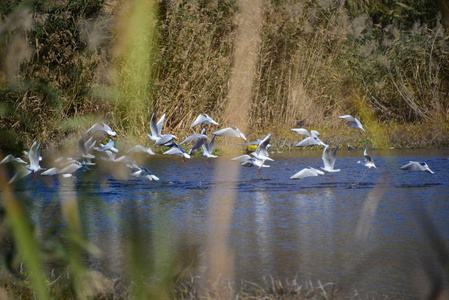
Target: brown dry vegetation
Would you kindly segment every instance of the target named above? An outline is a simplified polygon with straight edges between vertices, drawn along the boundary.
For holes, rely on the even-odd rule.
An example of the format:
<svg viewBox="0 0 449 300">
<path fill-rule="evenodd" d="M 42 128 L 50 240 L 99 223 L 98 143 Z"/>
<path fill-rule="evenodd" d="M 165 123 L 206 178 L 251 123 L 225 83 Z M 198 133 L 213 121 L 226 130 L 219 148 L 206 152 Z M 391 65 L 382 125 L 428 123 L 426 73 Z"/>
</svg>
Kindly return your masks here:
<svg viewBox="0 0 449 300">
<path fill-rule="evenodd" d="M 9 151 L 29 146 L 33 140 L 60 141 L 68 136 L 76 136 L 96 121 L 105 120 L 122 135 L 144 141 L 151 112 L 167 113 L 166 129 L 182 137 L 189 132 L 189 125 L 198 113 L 206 112 L 224 126 L 232 125 L 229 116 L 224 115 L 233 85 L 232 74 L 236 67 L 236 46 L 239 9 L 236 1 L 196 1 L 164 0 L 145 3 L 141 1 L 74 1 L 29 1 L 19 5 L 20 1 L 8 0 L 0 3 L 0 95 L 1 99 L 0 150 Z M 261 26 L 258 49 L 256 66 L 251 95 L 238 100 L 250 104 L 247 134 L 252 139 L 271 132 L 280 146 L 288 146 L 299 138 L 290 130 L 299 120 L 307 119 L 306 128 L 320 130 L 325 140 L 336 143 L 361 145 L 366 139 L 372 141 L 375 147 L 423 147 L 448 145 L 449 83 L 449 47 L 448 32 L 440 18 L 440 8 L 432 1 L 377 2 L 313 0 L 287 1 L 262 1 L 262 17 L 257 21 Z M 348 137 L 348 127 L 336 117 L 342 114 L 354 114 L 364 123 L 368 133 Z"/>
</svg>

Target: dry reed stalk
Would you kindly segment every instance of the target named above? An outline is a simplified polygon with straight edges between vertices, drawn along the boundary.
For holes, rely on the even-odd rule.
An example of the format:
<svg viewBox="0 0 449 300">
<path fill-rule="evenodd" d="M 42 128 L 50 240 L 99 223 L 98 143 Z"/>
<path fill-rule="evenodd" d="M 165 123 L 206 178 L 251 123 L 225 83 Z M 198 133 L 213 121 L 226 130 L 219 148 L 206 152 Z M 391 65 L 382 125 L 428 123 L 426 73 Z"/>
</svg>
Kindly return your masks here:
<svg viewBox="0 0 449 300">
<path fill-rule="evenodd" d="M 260 40 L 262 13 L 262 1 L 254 1 L 250 2 L 243 0 L 238 1 L 239 9 L 238 24 L 234 56 L 234 66 L 230 82 L 230 88 L 224 113 L 224 124 L 237 126 L 242 132 L 246 131 L 248 124 L 247 120 L 250 107 L 251 96 L 256 72 L 256 64 L 260 46 Z M 215 179 L 217 183 L 211 195 L 209 211 L 209 226 L 207 264 L 209 268 L 207 275 L 210 283 L 216 281 L 220 285 L 219 279 L 226 281 L 233 279 L 233 259 L 228 243 L 233 206 L 236 195 L 236 186 L 240 168 L 239 164 L 230 164 L 226 157 L 218 161 L 215 171 Z M 224 180 L 228 184 L 221 184 Z"/>
</svg>

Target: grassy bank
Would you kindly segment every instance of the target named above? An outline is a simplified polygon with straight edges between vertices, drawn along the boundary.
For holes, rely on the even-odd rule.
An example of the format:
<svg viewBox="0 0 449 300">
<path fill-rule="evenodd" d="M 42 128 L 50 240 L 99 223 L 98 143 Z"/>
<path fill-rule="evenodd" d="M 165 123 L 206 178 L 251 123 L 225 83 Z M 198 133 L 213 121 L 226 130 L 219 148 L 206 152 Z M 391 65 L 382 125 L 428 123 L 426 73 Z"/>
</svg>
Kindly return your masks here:
<svg viewBox="0 0 449 300">
<path fill-rule="evenodd" d="M 190 278 L 190 280 L 185 280 L 174 282 L 172 286 L 164 292 L 158 291 L 156 287 L 153 287 L 152 299 L 251 299 L 255 300 L 262 299 L 266 300 L 277 299 L 345 299 L 338 287 L 331 283 L 324 284 L 319 281 L 315 283 L 311 282 L 299 283 L 294 279 L 290 280 L 277 280 L 267 275 L 265 287 L 251 282 L 242 282 L 237 289 L 230 286 L 224 288 L 217 285 L 211 284 L 206 286 L 200 283 L 198 279 Z M 122 278 L 108 279 L 102 276 L 100 273 L 91 271 L 88 275 L 91 284 L 86 288 L 90 291 L 86 294 L 88 299 L 135 299 L 134 295 L 131 289 L 128 288 Z M 17 299 L 33 299 L 33 291 L 19 281 L 15 278 L 7 278 L 3 277 L 0 286 L 0 294 L 3 299 L 8 299 L 8 296 Z M 77 299 L 77 295 L 70 288 L 70 284 L 62 279 L 57 278 L 53 281 L 47 284 L 51 295 L 57 299 Z M 363 296 L 358 295 L 359 299 L 363 299 Z M 354 298 L 358 293 L 354 291 Z M 371 295 L 370 299 L 375 298 Z"/>
<path fill-rule="evenodd" d="M 199 112 L 208 113 L 223 126 L 234 125 L 231 116 L 224 115 L 229 99 L 231 77 L 235 68 L 235 54 L 240 42 L 236 35 L 241 15 L 236 1 L 149 1 L 38 1 L 30 0 L 19 5 L 19 1 L 5 1 L 0 6 L 2 25 L 0 33 L 1 52 L 0 94 L 1 98 L 0 149 L 6 152 L 29 147 L 33 140 L 61 142 L 66 136 L 77 135 L 96 121 L 105 120 L 122 135 L 144 142 L 151 112 L 167 113 L 166 131 L 182 136 L 190 132 L 189 126 Z M 438 6 L 432 1 L 421 0 L 412 4 L 339 2 L 305 0 L 276 2 L 262 1 L 262 13 L 255 22 L 261 24 L 255 74 L 251 83 L 251 95 L 236 101 L 249 102 L 249 111 L 243 120 L 248 126 L 246 135 L 253 139 L 270 132 L 281 140 L 296 140 L 289 131 L 302 119 L 308 120 L 305 127 L 325 133 L 331 141 L 343 144 L 359 144 L 347 131 L 337 115 L 350 114 L 357 116 L 368 129 L 367 136 L 377 148 L 398 147 L 439 147 L 448 145 L 449 85 L 449 52 L 448 31 L 443 27 Z"/>
</svg>

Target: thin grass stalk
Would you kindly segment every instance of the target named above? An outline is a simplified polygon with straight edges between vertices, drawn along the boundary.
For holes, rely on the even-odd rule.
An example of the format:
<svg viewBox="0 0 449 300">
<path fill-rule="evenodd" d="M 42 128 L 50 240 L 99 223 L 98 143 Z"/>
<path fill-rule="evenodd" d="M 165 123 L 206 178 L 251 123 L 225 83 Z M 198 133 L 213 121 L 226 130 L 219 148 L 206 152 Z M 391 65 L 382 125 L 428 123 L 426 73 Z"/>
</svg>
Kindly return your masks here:
<svg viewBox="0 0 449 300">
<path fill-rule="evenodd" d="M 137 208 L 132 204 L 130 213 L 136 216 L 125 225 L 129 229 L 128 237 L 126 240 L 127 250 L 126 254 L 129 271 L 127 275 L 128 279 L 130 282 L 130 287 L 132 291 L 133 299 L 151 299 L 150 292 L 148 288 L 145 284 L 149 276 L 150 270 L 148 259 L 149 256 L 147 252 L 144 248 L 145 241 L 140 236 L 139 228 L 142 226 Z"/>
<path fill-rule="evenodd" d="M 68 240 L 68 261 L 70 268 L 71 278 L 75 293 L 79 299 L 84 299 L 90 296 L 90 282 L 88 282 L 87 269 L 82 260 L 82 253 L 87 246 L 82 235 L 81 221 L 79 215 L 78 200 L 76 196 L 76 189 L 72 178 L 66 180 L 60 175 L 59 182 L 59 193 L 61 204 L 62 215 L 66 225 L 65 234 Z"/>
<path fill-rule="evenodd" d="M 154 265 L 152 269 L 152 275 L 156 278 L 156 282 L 154 284 L 155 288 L 150 292 L 154 299 L 169 299 L 167 292 L 170 289 L 172 282 L 175 263 L 175 253 L 174 249 L 176 248 L 171 239 L 167 238 L 167 236 L 171 236 L 172 229 L 169 225 L 167 221 L 170 217 L 164 212 L 162 207 L 159 207 L 159 203 L 156 203 L 153 212 L 157 212 L 151 217 L 154 221 L 153 232 L 152 231 L 153 241 L 152 249 L 154 249 L 152 260 L 154 261 Z"/>
<path fill-rule="evenodd" d="M 2 166 L 0 166 L 0 182 L 2 201 L 5 206 L 8 218 L 11 224 L 14 239 L 23 258 L 27 272 L 31 281 L 31 285 L 37 299 L 49 299 L 47 288 L 45 272 L 39 252 L 39 246 L 33 234 L 29 218 L 27 218 L 17 199 L 14 195 L 12 189 L 7 180 Z"/>
</svg>

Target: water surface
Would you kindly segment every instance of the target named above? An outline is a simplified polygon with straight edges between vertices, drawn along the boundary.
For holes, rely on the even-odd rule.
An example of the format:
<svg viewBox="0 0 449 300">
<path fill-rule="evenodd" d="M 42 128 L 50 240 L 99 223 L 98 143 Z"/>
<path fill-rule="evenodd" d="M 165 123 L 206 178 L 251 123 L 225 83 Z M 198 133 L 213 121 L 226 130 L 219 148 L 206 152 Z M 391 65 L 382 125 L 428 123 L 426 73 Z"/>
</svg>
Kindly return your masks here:
<svg viewBox="0 0 449 300">
<path fill-rule="evenodd" d="M 34 221 L 42 231 L 63 225 L 57 216 L 60 203 L 68 193 L 77 199 L 86 238 L 105 252 L 102 258 L 89 260 L 92 268 L 99 269 L 110 276 L 117 276 L 126 271 L 126 261 L 124 253 L 128 253 L 130 235 L 136 235 L 148 253 L 168 252 L 193 274 L 202 274 L 207 271 L 204 262 L 206 244 L 211 222 L 221 217 L 219 213 L 210 216 L 210 198 L 216 184 L 234 190 L 237 196 L 233 204 L 229 244 L 234 257 L 235 281 L 248 280 L 263 285 L 267 276 L 282 280 L 333 282 L 346 295 L 364 294 L 400 298 L 424 298 L 432 283 L 447 282 L 448 270 L 441 265 L 448 259 L 449 231 L 449 173 L 449 151 L 442 150 L 410 151 L 370 151 L 379 169 L 373 169 L 366 175 L 364 167 L 356 162 L 363 159 L 362 151 L 339 150 L 335 167 L 342 170 L 337 174 L 292 181 L 288 178 L 303 168 L 309 166 L 322 167 L 321 152 L 292 151 L 288 153 L 272 154 L 274 161 L 258 175 L 256 168 L 242 168 L 236 187 L 225 178 L 214 181 L 216 159 L 209 164 L 202 158 L 194 158 L 184 163 L 179 158 L 153 157 L 144 162 L 161 180 L 155 183 L 141 179 L 119 180 L 94 173 L 78 177 L 74 183 L 59 182 L 57 178 L 38 177 L 26 180 L 17 185 L 18 192 L 32 199 Z M 436 174 L 399 170 L 408 160 L 425 161 Z"/>
</svg>

